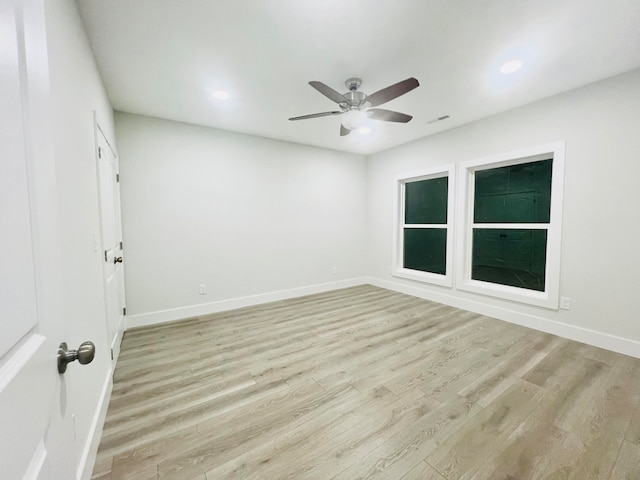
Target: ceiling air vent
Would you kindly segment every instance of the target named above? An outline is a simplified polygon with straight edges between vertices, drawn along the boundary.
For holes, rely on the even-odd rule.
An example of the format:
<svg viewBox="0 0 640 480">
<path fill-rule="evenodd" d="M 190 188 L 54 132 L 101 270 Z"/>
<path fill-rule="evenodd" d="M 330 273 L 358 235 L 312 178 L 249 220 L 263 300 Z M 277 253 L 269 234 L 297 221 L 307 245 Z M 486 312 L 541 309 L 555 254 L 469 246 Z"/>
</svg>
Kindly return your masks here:
<svg viewBox="0 0 640 480">
<path fill-rule="evenodd" d="M 450 116 L 449 115 L 446 115 L 442 116 L 427 122 L 427 124 L 432 124 L 450 118 Z"/>
</svg>

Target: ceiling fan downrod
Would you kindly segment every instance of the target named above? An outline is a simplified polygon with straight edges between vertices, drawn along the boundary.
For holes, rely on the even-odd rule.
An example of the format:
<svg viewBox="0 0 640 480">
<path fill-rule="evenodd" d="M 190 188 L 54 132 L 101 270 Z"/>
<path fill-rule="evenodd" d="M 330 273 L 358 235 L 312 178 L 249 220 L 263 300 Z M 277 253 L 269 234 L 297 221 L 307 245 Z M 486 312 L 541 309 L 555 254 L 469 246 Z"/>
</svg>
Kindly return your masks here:
<svg viewBox="0 0 640 480">
<path fill-rule="evenodd" d="M 350 90 L 343 95 L 348 101 L 348 105 L 344 106 L 345 111 L 356 110 L 361 110 L 367 107 L 365 103 L 366 95 L 358 90 L 362 83 L 361 79 L 357 77 L 351 77 L 345 81 L 345 86 Z"/>
</svg>

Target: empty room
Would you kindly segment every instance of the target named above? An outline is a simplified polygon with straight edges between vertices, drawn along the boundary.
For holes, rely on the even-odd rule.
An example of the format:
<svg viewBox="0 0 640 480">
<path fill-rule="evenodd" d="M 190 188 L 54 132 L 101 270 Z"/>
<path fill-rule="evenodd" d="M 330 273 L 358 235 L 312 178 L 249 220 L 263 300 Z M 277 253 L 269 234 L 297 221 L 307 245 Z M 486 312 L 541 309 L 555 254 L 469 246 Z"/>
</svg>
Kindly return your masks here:
<svg viewBox="0 0 640 480">
<path fill-rule="evenodd" d="M 313 1 L 309 0 L 0 0 L 0 132 L 4 170 L 0 180 L 3 261 L 0 344 L 0 475 L 1 479 L 76 480 L 360 479 L 483 480 L 573 479 L 640 480 L 640 250 L 640 27 L 640 0 Z"/>
</svg>

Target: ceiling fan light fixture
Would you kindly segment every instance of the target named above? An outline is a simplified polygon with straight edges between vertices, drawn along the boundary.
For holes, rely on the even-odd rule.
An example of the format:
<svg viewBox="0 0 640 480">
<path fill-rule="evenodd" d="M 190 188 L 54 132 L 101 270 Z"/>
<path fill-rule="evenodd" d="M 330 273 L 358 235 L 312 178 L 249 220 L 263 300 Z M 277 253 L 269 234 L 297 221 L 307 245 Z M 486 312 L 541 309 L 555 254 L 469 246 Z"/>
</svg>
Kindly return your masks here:
<svg viewBox="0 0 640 480">
<path fill-rule="evenodd" d="M 215 99 L 224 101 L 230 98 L 230 93 L 226 91 L 222 90 L 215 90 L 212 95 Z"/>
<path fill-rule="evenodd" d="M 352 110 L 345 112 L 342 116 L 342 123 L 344 127 L 350 130 L 359 130 L 363 128 L 369 128 L 368 125 L 369 119 L 365 112 L 357 110 Z"/>
<path fill-rule="evenodd" d="M 363 135 L 367 135 L 371 133 L 372 131 L 371 127 L 367 126 L 363 126 L 359 128 L 358 129 L 358 133 L 359 133 Z"/>
<path fill-rule="evenodd" d="M 506 75 L 514 73 L 522 68 L 523 64 L 524 63 L 520 60 L 515 59 L 517 60 L 512 60 L 503 64 L 500 69 L 501 73 Z"/>
</svg>

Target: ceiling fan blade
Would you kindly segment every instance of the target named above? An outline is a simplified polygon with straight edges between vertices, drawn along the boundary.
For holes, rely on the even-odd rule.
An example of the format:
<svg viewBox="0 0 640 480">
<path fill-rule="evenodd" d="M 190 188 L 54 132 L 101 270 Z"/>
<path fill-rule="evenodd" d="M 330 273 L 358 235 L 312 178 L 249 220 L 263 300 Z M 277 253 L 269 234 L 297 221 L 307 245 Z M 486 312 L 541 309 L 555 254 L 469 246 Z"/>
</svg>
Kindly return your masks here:
<svg viewBox="0 0 640 480">
<path fill-rule="evenodd" d="M 340 136 L 345 136 L 350 134 L 351 130 L 348 129 L 341 124 L 340 129 Z"/>
<path fill-rule="evenodd" d="M 314 88 L 331 100 L 339 104 L 342 103 L 348 103 L 348 99 L 341 94 L 325 84 L 321 82 L 317 81 L 310 81 L 309 84 Z"/>
<path fill-rule="evenodd" d="M 339 115 L 343 113 L 342 111 L 332 111 L 328 112 L 324 112 L 312 114 L 304 115 L 290 118 L 288 119 L 294 121 L 296 120 L 300 120 L 330 116 L 335 115 Z"/>
<path fill-rule="evenodd" d="M 414 89 L 419 86 L 418 80 L 412 77 L 378 91 L 368 96 L 366 100 L 373 107 L 380 105 L 396 98 Z"/>
<path fill-rule="evenodd" d="M 410 115 L 383 109 L 370 109 L 365 112 L 371 119 L 393 122 L 406 123 L 410 121 L 413 117 Z"/>
</svg>

